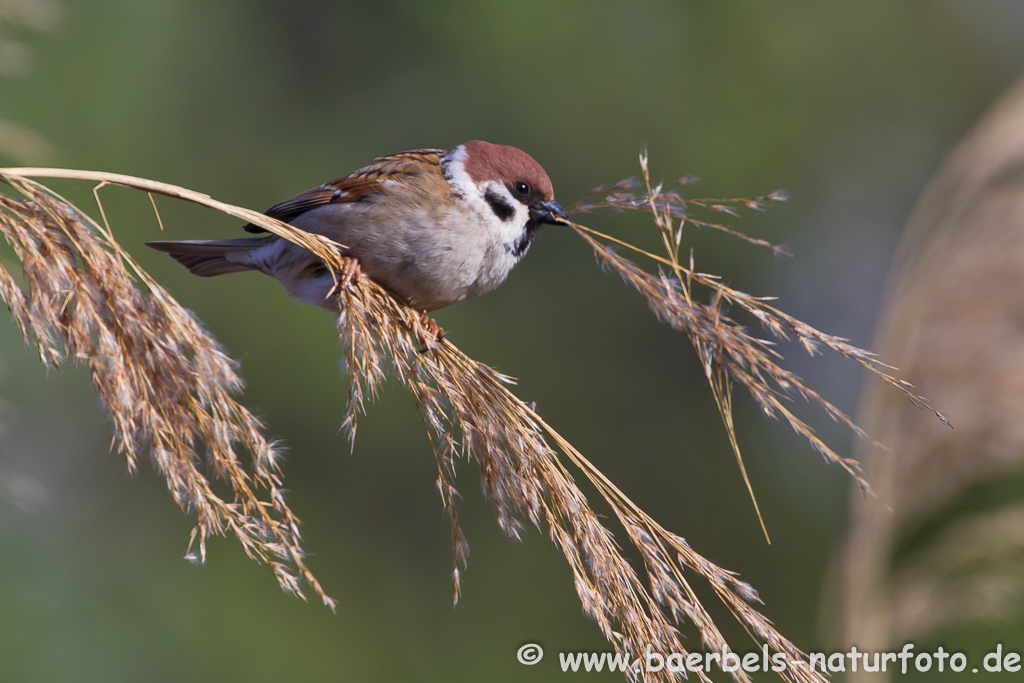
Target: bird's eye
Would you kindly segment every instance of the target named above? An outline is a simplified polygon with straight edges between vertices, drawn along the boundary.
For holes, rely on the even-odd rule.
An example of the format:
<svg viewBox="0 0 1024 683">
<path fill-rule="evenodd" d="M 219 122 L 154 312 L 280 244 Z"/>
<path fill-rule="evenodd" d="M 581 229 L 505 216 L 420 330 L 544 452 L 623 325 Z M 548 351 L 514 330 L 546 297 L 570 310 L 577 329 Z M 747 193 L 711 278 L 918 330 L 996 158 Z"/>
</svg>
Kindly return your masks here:
<svg viewBox="0 0 1024 683">
<path fill-rule="evenodd" d="M 514 183 L 513 188 L 515 194 L 521 197 L 524 197 L 529 194 L 530 190 L 530 186 L 525 182 L 519 181 Z"/>
</svg>

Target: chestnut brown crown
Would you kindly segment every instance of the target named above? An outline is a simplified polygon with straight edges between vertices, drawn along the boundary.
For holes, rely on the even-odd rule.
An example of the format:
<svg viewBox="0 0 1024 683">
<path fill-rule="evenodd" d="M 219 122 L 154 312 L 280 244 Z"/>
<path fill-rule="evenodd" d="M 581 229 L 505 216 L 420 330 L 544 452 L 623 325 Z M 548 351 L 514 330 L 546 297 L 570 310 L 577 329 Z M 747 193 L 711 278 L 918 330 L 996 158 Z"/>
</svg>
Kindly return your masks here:
<svg viewBox="0 0 1024 683">
<path fill-rule="evenodd" d="M 520 182 L 526 183 L 537 201 L 550 202 L 554 197 L 552 183 L 541 165 L 528 154 L 513 146 L 499 145 L 479 140 L 471 140 L 463 144 L 467 154 L 465 165 L 465 171 L 474 182 L 481 183 L 487 180 L 495 180 L 511 185 Z"/>
</svg>

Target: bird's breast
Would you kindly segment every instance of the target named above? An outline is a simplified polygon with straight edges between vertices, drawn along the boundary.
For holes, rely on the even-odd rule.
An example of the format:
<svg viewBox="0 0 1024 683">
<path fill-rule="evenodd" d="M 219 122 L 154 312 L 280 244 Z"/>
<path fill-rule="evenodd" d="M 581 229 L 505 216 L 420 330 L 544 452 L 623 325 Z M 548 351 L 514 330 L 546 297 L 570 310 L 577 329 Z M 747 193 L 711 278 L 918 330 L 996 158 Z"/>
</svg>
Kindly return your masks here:
<svg viewBox="0 0 1024 683">
<path fill-rule="evenodd" d="M 442 206 L 381 200 L 373 202 L 328 205 L 312 210 L 292 221 L 295 227 L 325 236 L 345 246 L 348 253 L 357 258 L 364 273 L 417 309 L 432 310 L 488 292 L 502 283 L 519 258 L 508 249 L 500 228 L 507 230 L 507 226 L 490 225 L 494 214 L 485 214 L 457 205 Z"/>
</svg>

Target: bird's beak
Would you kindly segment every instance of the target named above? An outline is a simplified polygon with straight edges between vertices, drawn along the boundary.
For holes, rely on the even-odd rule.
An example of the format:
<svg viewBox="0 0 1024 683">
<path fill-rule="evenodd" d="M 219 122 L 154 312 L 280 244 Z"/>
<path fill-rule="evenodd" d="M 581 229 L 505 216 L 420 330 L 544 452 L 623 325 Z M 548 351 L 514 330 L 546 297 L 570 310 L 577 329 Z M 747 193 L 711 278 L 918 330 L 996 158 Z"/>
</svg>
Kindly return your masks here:
<svg viewBox="0 0 1024 683">
<path fill-rule="evenodd" d="M 539 223 L 558 224 L 566 221 L 567 217 L 559 203 L 555 199 L 534 205 L 530 209 L 530 213 L 532 218 Z"/>
</svg>

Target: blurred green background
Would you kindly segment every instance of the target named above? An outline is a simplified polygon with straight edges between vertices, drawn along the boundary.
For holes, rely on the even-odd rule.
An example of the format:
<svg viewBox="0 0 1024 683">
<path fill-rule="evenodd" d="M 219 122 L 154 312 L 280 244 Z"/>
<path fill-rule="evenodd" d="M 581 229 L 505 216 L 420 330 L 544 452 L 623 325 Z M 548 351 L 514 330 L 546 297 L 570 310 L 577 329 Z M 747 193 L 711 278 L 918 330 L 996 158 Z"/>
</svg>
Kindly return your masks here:
<svg viewBox="0 0 1024 683">
<path fill-rule="evenodd" d="M 379 154 L 425 146 L 449 147 L 475 137 L 522 147 L 546 167 L 565 206 L 597 185 L 637 173 L 636 154 L 647 145 L 655 178 L 700 174 L 695 196 L 745 196 L 788 187 L 791 202 L 737 222 L 742 229 L 789 246 L 796 258 L 786 260 L 723 235 L 689 232 L 699 266 L 750 292 L 780 295 L 782 308 L 820 328 L 869 346 L 890 255 L 917 194 L 948 150 L 1024 67 L 1024 6 L 1012 0 L 709 3 L 676 1 L 434 2 L 59 0 L 41 20 L 20 20 L 9 8 L 41 6 L 31 0 L 0 0 L 0 46 L 16 44 L 14 63 L 0 75 L 0 117 L 41 135 L 0 162 L 107 170 L 177 183 L 257 210 L 352 170 Z M 293 508 L 302 518 L 311 567 L 339 604 L 338 615 L 282 594 L 267 569 L 247 560 L 235 541 L 216 540 L 204 568 L 182 561 L 191 524 L 147 467 L 134 479 L 108 449 L 110 436 L 84 372 L 49 377 L 10 325 L 0 325 L 1 475 L 7 481 L 0 504 L 0 681 L 558 680 L 557 651 L 607 648 L 596 628 L 581 614 L 565 561 L 535 529 L 519 544 L 501 535 L 471 464 L 460 469 L 461 516 L 473 551 L 460 605 L 451 610 L 450 536 L 434 485 L 436 465 L 409 396 L 392 386 L 361 423 L 354 454 L 338 430 L 347 390 L 330 315 L 287 299 L 279 285 L 254 273 L 203 281 L 141 244 L 160 231 L 144 195 L 104 189 L 105 205 L 121 242 L 241 360 L 246 401 L 290 447 L 287 476 Z M 568 231 L 550 228 L 499 291 L 437 313 L 441 324 L 468 354 L 520 379 L 517 390 L 641 506 L 705 555 L 750 580 L 767 602 L 763 612 L 805 651 L 826 648 L 819 629 L 829 558 L 843 530 L 849 480 L 795 437 L 738 399 L 739 436 L 773 543 L 765 543 L 699 367 L 683 337 L 656 322 L 639 297 L 596 266 L 584 243 Z M 791 366 L 844 409 L 854 410 L 863 373 L 831 356 L 807 361 L 792 350 Z M 160 201 L 167 239 L 234 236 L 239 225 L 219 214 Z M 637 241 L 651 228 L 643 217 L 608 214 L 587 217 L 589 225 Z M 849 451 L 852 437 L 813 410 L 806 412 L 841 453 Z M 515 662 L 516 649 L 525 642 L 541 642 L 549 657 L 530 669 Z M 88 186 L 59 185 L 71 198 L 90 206 Z M 1005 632 L 1005 647 L 1024 643 L 1020 625 Z"/>
</svg>

